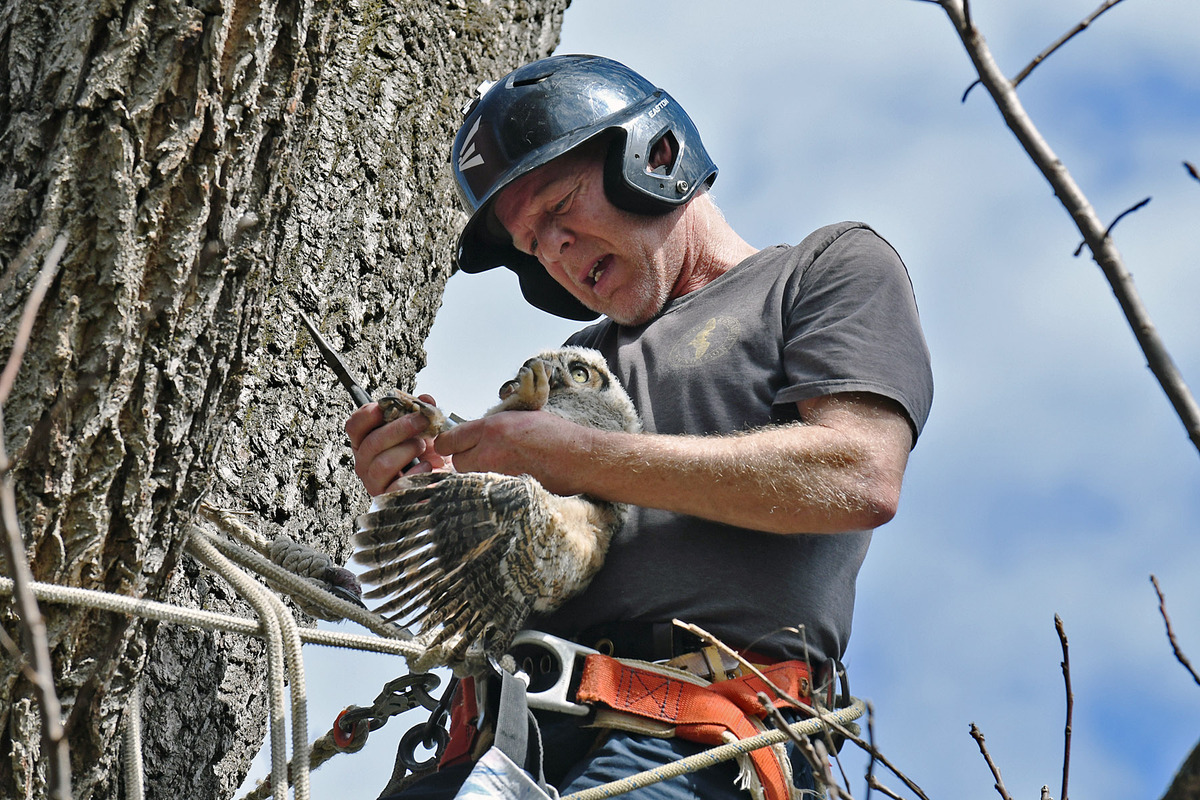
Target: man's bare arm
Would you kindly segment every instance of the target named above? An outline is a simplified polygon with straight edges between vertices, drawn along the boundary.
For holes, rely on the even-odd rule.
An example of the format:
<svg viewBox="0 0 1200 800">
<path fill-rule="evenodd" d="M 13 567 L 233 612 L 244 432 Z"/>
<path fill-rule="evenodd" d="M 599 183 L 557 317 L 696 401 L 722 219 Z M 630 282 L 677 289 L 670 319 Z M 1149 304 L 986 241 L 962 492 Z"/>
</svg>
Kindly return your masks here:
<svg viewBox="0 0 1200 800">
<path fill-rule="evenodd" d="M 803 423 L 768 427 L 737 435 L 703 436 L 634 435 L 604 432 L 582 427 L 542 412 L 509 412 L 462 425 L 436 439 L 437 451 L 453 455 L 457 469 L 531 474 L 552 491 L 562 494 L 587 493 L 600 498 L 678 512 L 749 528 L 778 533 L 832 533 L 873 528 L 889 521 L 895 512 L 913 435 L 907 418 L 895 402 L 873 394 L 837 394 L 798 403 Z"/>
</svg>

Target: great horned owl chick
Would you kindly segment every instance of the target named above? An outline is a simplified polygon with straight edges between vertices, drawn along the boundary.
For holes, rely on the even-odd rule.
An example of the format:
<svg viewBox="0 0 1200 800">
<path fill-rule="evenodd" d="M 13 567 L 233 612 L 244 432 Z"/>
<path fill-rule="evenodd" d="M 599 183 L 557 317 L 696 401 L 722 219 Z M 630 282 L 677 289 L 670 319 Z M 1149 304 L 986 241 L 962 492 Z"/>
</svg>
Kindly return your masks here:
<svg viewBox="0 0 1200 800">
<path fill-rule="evenodd" d="M 369 599 L 388 598 L 376 611 L 404 624 L 419 623 L 428 655 L 416 668 L 461 661 L 468 647 L 483 639 L 489 655 L 501 654 L 532 612 L 549 613 L 586 587 L 604 560 L 611 537 L 624 523 L 627 507 L 582 495 L 557 496 L 528 475 L 438 472 L 404 478 L 402 488 L 375 499 L 370 511 L 358 518 L 356 561 L 373 567 L 360 576 L 375 587 L 364 596 Z M 525 363 L 516 377 L 499 388 L 501 401 L 484 416 L 510 410 L 544 410 L 581 424 L 612 431 L 641 432 L 641 423 L 628 396 L 596 350 L 565 348 L 541 353 Z"/>
</svg>

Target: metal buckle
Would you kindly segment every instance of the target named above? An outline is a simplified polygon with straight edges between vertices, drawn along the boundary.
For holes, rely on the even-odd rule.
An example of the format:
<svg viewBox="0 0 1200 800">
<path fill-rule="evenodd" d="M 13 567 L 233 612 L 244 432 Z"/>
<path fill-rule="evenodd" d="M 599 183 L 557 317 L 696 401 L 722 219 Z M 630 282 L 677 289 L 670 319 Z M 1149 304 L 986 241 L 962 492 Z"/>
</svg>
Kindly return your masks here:
<svg viewBox="0 0 1200 800">
<path fill-rule="evenodd" d="M 580 716 L 588 714 L 591 710 L 589 706 L 575 702 L 570 690 L 578 664 L 589 655 L 598 654 L 597 650 L 540 631 L 522 630 L 515 635 L 508 651 L 516 661 L 518 670 L 528 677 L 527 701 L 530 708 Z"/>
</svg>

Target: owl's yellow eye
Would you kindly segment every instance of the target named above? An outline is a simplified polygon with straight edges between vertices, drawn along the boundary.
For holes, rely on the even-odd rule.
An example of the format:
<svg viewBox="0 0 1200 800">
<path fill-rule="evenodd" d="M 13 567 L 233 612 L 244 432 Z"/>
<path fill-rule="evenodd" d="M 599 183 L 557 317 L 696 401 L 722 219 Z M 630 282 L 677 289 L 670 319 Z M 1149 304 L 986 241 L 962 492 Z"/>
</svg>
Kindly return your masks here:
<svg viewBox="0 0 1200 800">
<path fill-rule="evenodd" d="M 573 381 L 578 384 L 587 383 L 590 378 L 590 373 L 586 366 L 577 362 L 570 365 L 570 374 Z"/>
</svg>

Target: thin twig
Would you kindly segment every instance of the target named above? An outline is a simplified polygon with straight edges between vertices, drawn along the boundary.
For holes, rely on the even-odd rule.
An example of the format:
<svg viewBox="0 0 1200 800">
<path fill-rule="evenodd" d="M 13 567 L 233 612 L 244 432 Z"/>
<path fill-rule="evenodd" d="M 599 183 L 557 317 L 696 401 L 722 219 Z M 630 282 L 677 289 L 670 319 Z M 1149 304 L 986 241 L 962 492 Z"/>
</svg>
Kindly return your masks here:
<svg viewBox="0 0 1200 800">
<path fill-rule="evenodd" d="M 773 683 L 758 669 L 747 661 L 742 656 L 719 639 L 698 626 L 675 619 L 672 623 L 690 632 L 734 658 L 745 668 L 754 674 L 781 698 L 789 701 L 801 711 L 821 720 L 825 724 L 847 740 L 852 742 L 876 759 L 904 783 L 912 791 L 923 800 L 930 800 L 920 786 L 909 778 L 872 745 L 842 725 L 822 714 L 820 710 L 814 707 L 801 704 Z"/>
<path fill-rule="evenodd" d="M 1115 218 L 1105 230 L 1104 235 L 1105 240 L 1109 239 L 1111 232 L 1117 223 L 1126 216 L 1140 209 L 1146 205 L 1151 201 L 1152 197 L 1147 197 L 1124 211 Z M 1086 239 L 1078 246 L 1073 255 L 1078 258 L 1084 247 L 1088 245 Z"/>
<path fill-rule="evenodd" d="M 1200 686 L 1200 677 L 1180 648 L 1174 633 L 1171 622 L 1166 610 L 1164 595 L 1155 576 L 1151 574 L 1150 579 L 1158 596 L 1160 613 L 1164 621 L 1168 638 L 1176 658 L 1180 662 L 1193 678 L 1196 683 Z"/>
<path fill-rule="evenodd" d="M 50 234 L 51 229 L 50 225 L 43 225 L 35 233 L 26 244 L 10 262 L 2 277 L 0 277 L 0 295 L 4 294 L 9 284 L 21 270 Z"/>
<path fill-rule="evenodd" d="M 902 797 L 883 784 L 879 782 L 877 778 L 873 775 L 868 775 L 868 788 L 876 790 L 884 794 L 893 800 L 904 800 Z"/>
<path fill-rule="evenodd" d="M 817 739 L 812 742 L 812 746 L 817 755 L 818 763 L 824 764 L 823 777 L 823 782 L 827 789 L 827 797 L 831 800 L 854 800 L 848 788 L 844 789 L 835 782 L 830 765 L 830 752 L 823 740 Z M 843 772 L 843 780 L 845 783 L 844 770 Z"/>
<path fill-rule="evenodd" d="M 37 676 L 28 663 L 21 649 L 4 628 L 0 625 L 0 647 L 2 647 L 15 664 L 19 664 L 19 668 L 24 676 L 32 683 L 36 682 Z"/>
<path fill-rule="evenodd" d="M 1074 28 L 1040 53 L 1013 79 L 1009 82 L 1013 90 L 1045 59 L 1069 40 L 1089 26 L 1099 16 L 1121 0 L 1107 0 L 1099 8 L 1081 22 Z M 982 79 L 976 79 L 966 88 L 961 97 L 960 102 L 965 103 L 969 94 L 975 86 L 982 84 Z"/>
<path fill-rule="evenodd" d="M 1088 27 L 1101 15 L 1122 0 L 1106 0 L 1095 11 L 1079 23 L 1074 28 L 1036 56 L 1012 81 L 1013 88 L 1017 86 L 1044 60 L 1068 41 Z"/>
<path fill-rule="evenodd" d="M 854 800 L 848 790 L 843 790 L 833 779 L 827 757 L 823 758 L 821 753 L 809 736 L 801 736 L 791 729 L 787 720 L 764 692 L 757 692 L 757 699 L 762 704 L 775 728 L 785 733 L 792 741 L 809 764 L 814 774 L 827 788 L 827 793 L 830 800 Z M 843 782 L 847 781 L 843 772 Z"/>
<path fill-rule="evenodd" d="M 45 262 L 36 279 L 25 306 L 8 360 L 3 371 L 0 375 L 0 407 L 6 402 L 22 360 L 34 322 L 38 310 L 47 290 L 57 271 L 58 265 L 68 241 L 64 235 L 59 235 L 47 256 Z"/>
<path fill-rule="evenodd" d="M 998 767 L 994 762 L 985 744 L 984 735 L 974 723 L 970 724 L 970 734 L 977 742 L 979 749 L 991 771 L 995 781 L 995 788 L 1004 800 L 1012 800 L 1005 787 Z"/>
<path fill-rule="evenodd" d="M 46 776 L 47 796 L 53 800 L 68 800 L 72 795 L 69 751 L 62 720 L 61 706 L 56 693 L 45 622 L 31 588 L 33 576 L 26 558 L 24 537 L 21 532 L 16 507 L 15 493 L 5 445 L 3 407 L 20 366 L 33 322 L 66 245 L 66 237 L 60 236 L 51 249 L 26 302 L 13 348 L 0 379 L 0 525 L 3 529 L 3 546 L 13 584 L 13 596 L 20 619 L 22 635 L 33 675 L 32 686 L 41 710 L 43 747 L 48 763 Z"/>
<path fill-rule="evenodd" d="M 867 701 L 867 720 L 868 740 L 873 751 L 875 746 L 874 723 L 874 712 L 873 703 Z M 866 800 L 870 800 L 871 791 L 875 780 L 874 775 L 874 769 L 876 760 L 873 752 L 871 752 L 866 774 L 866 781 L 867 785 Z M 881 791 L 888 792 L 881 787 Z"/>
<path fill-rule="evenodd" d="M 1147 364 L 1167 396 L 1194 446 L 1200 453 L 1200 407 L 1175 364 L 1155 327 L 1117 248 L 1105 230 L 1090 202 L 1025 111 L 1011 83 L 1002 73 L 982 36 L 956 4 L 946 1 L 941 5 L 951 20 L 978 74 L 1008 126 L 1050 185 L 1091 249 L 1094 260 L 1102 271 L 1121 307 L 1126 319 L 1146 358 Z"/>
<path fill-rule="evenodd" d="M 1063 654 L 1063 660 L 1061 664 L 1065 684 L 1066 704 L 1066 717 L 1064 737 L 1064 748 L 1062 782 L 1060 800 L 1067 800 L 1072 731 L 1073 703 L 1073 695 L 1071 683 L 1068 642 L 1063 621 L 1059 615 L 1055 614 L 1055 625 L 1060 641 Z"/>
</svg>

